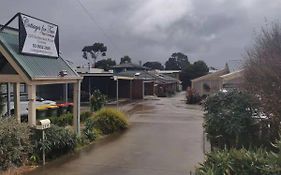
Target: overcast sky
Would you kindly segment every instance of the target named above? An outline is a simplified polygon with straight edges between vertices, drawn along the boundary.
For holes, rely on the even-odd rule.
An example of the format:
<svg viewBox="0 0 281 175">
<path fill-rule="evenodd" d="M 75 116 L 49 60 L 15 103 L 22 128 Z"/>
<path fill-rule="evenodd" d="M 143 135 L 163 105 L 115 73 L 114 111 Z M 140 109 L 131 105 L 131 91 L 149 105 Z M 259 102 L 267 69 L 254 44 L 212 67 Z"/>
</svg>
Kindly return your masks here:
<svg viewBox="0 0 281 175">
<path fill-rule="evenodd" d="M 134 63 L 150 61 L 159 61 L 163 64 L 173 52 L 182 52 L 186 54 L 192 62 L 199 59 L 204 60 L 208 65 L 220 68 L 227 62 L 235 62 L 233 60 L 241 60 L 246 48 L 250 47 L 253 42 L 256 32 L 267 23 L 281 19 L 281 0 L 79 0 L 88 11 L 85 11 L 78 0 L 0 0 L 0 23 L 5 24 L 16 12 L 22 12 L 59 25 L 60 39 L 60 48 L 65 58 L 73 61 L 77 64 L 83 64 L 83 60 L 81 50 L 85 45 L 90 45 L 96 42 L 103 42 L 108 48 L 107 57 L 113 58 L 119 62 L 121 57 L 125 55 L 129 55 Z"/>
</svg>

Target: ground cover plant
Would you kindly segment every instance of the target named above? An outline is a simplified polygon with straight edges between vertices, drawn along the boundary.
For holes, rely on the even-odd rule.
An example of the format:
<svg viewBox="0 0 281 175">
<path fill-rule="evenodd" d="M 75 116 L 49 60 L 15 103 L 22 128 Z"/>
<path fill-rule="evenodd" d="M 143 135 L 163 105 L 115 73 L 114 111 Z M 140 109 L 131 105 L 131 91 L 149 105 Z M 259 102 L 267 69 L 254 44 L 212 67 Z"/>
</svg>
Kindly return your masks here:
<svg viewBox="0 0 281 175">
<path fill-rule="evenodd" d="M 211 152 L 206 155 L 206 160 L 197 167 L 195 175 L 256 175 L 274 175 L 281 174 L 281 141 L 277 140 L 275 144 L 274 143 L 275 151 L 269 151 L 265 149 L 261 148 L 255 149 L 250 149 L 248 150 L 244 148 L 240 149 L 234 149 L 236 148 L 228 149 L 222 149 L 216 150 Z"/>
<path fill-rule="evenodd" d="M 65 113 L 67 114 L 63 114 L 59 116 L 55 116 L 49 117 L 50 120 L 52 124 L 54 124 L 58 126 L 63 127 L 68 125 L 72 125 L 73 121 L 73 114 L 71 113 Z"/>
</svg>

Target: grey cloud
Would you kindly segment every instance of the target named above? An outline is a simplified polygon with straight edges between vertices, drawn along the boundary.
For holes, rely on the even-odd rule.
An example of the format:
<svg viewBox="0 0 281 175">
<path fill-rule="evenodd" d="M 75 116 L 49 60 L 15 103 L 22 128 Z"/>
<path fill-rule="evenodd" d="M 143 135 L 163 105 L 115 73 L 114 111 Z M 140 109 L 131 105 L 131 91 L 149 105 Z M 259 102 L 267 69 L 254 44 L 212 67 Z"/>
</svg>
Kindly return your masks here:
<svg viewBox="0 0 281 175">
<path fill-rule="evenodd" d="M 164 63 L 173 52 L 181 51 L 187 54 L 191 60 L 202 59 L 212 66 L 220 67 L 224 66 L 225 62 L 234 59 L 240 59 L 245 50 L 245 48 L 252 44 L 253 31 L 259 29 L 265 22 L 265 18 L 269 21 L 280 19 L 281 15 L 280 7 L 281 1 L 273 0 L 214 0 L 210 1 L 202 0 L 162 0 L 92 0 L 80 0 L 89 11 L 94 20 L 90 19 L 86 12 L 83 11 L 77 0 L 70 0 L 66 1 L 54 0 L 45 1 L 39 0 L 31 0 L 27 1 L 19 0 L 2 0 L 0 7 L 0 23 L 4 23 L 17 12 L 23 12 L 58 24 L 60 28 L 60 47 L 64 56 L 78 64 L 82 63 L 81 51 L 82 47 L 97 42 L 104 42 L 108 47 L 108 57 L 115 58 L 118 62 L 121 56 L 128 55 L 132 57 L 136 63 L 141 59 L 143 63 L 149 60 L 155 60 Z M 163 4 L 161 3 L 179 3 L 177 4 Z M 171 6 L 171 10 L 166 8 Z"/>
</svg>

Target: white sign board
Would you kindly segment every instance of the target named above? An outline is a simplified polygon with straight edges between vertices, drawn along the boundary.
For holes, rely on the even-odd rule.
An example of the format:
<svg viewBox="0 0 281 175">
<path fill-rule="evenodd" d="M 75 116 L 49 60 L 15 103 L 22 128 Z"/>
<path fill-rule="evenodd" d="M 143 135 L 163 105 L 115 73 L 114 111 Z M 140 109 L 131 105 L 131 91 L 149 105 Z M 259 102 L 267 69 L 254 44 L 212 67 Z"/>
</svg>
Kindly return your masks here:
<svg viewBox="0 0 281 175">
<path fill-rule="evenodd" d="M 20 52 L 23 54 L 38 55 L 52 57 L 58 57 L 59 50 L 58 45 L 59 47 L 58 32 L 58 26 L 54 24 L 37 19 L 23 14 L 20 14 L 19 19 L 19 25 L 20 35 L 19 33 Z"/>
</svg>

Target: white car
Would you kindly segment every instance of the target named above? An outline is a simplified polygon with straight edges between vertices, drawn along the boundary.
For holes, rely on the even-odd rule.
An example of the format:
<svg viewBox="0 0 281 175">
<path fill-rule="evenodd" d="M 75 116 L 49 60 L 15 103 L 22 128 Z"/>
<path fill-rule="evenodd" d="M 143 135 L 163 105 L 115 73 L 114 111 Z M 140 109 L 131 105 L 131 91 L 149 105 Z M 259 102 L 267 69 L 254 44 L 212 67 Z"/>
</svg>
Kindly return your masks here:
<svg viewBox="0 0 281 175">
<path fill-rule="evenodd" d="M 21 116 L 25 116 L 28 115 L 28 98 L 27 94 L 21 94 L 20 97 L 20 112 Z M 46 100 L 40 97 L 36 97 L 35 106 L 37 107 L 43 105 L 56 105 L 56 101 Z M 12 115 L 14 112 L 14 108 L 13 95 L 11 95 L 11 101 L 10 105 L 11 113 Z M 7 115 L 7 105 L 4 101 L 4 105 L 3 114 L 6 115 Z"/>
</svg>

